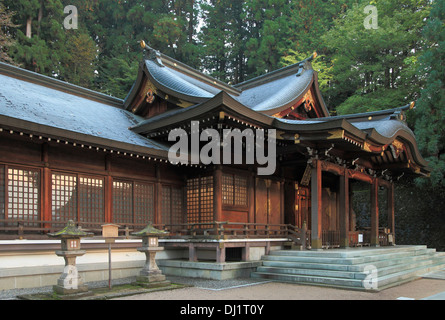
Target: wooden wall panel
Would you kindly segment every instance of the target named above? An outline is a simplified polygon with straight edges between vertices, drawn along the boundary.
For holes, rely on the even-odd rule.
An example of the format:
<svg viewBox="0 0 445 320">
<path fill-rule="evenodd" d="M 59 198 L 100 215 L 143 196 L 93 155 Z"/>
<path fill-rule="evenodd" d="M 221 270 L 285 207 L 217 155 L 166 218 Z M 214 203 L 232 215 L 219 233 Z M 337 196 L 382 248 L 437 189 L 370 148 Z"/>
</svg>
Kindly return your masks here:
<svg viewBox="0 0 445 320">
<path fill-rule="evenodd" d="M 36 164 L 41 163 L 42 159 L 42 150 L 41 143 L 36 143 L 30 138 L 16 138 L 9 134 L 4 133 L 6 134 L 0 135 L 0 161 L 11 162 L 25 164 Z"/>
<path fill-rule="evenodd" d="M 296 206 L 296 197 L 295 182 L 293 181 L 287 181 L 284 185 L 284 192 L 285 196 L 284 205 L 284 222 L 287 224 L 298 225 L 298 220 Z"/>
<path fill-rule="evenodd" d="M 266 184 L 266 180 L 260 178 L 256 178 L 255 193 L 255 223 L 262 223 L 266 224 L 268 220 L 268 192 Z"/>
<path fill-rule="evenodd" d="M 338 222 L 337 211 L 337 193 L 332 191 L 328 188 L 323 188 L 322 196 L 323 214 L 323 220 L 322 222 L 323 230 L 338 230 L 337 226 Z"/>
<path fill-rule="evenodd" d="M 118 176 L 123 177 L 128 176 L 134 177 L 136 174 L 140 179 L 147 178 L 156 179 L 156 168 L 155 163 L 146 159 L 134 159 L 123 157 L 117 156 L 111 158 L 111 171 L 114 176 Z"/>
<path fill-rule="evenodd" d="M 281 193 L 280 182 L 278 181 L 271 181 L 270 185 L 269 194 L 269 221 L 267 221 L 271 224 L 281 224 Z"/>
<path fill-rule="evenodd" d="M 247 223 L 248 221 L 248 211 L 243 211 L 227 210 L 223 210 L 222 217 L 222 221 L 239 222 L 243 223 Z M 242 228 L 242 226 L 239 226 L 239 228 Z M 236 226 L 231 226 L 234 227 Z"/>
<path fill-rule="evenodd" d="M 105 174 L 105 159 L 106 153 L 102 151 L 91 150 L 80 146 L 76 147 L 60 145 L 49 145 L 48 150 L 48 160 L 50 168 L 67 170 L 89 172 L 100 174 Z"/>
</svg>

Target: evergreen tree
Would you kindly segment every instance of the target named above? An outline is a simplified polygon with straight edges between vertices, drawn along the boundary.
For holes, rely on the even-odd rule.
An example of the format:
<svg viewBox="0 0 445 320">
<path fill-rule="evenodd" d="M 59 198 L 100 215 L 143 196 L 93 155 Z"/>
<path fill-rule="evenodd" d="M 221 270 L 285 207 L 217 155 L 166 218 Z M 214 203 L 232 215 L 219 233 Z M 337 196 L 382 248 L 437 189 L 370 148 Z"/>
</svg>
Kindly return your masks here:
<svg viewBox="0 0 445 320">
<path fill-rule="evenodd" d="M 199 66 L 199 47 L 194 45 L 196 41 L 197 5 L 197 0 L 132 0 L 126 1 L 92 0 L 87 1 L 77 0 L 63 0 L 76 6 L 79 10 L 80 24 L 84 24 L 91 37 L 96 43 L 99 53 L 96 60 L 97 70 L 94 87 L 95 89 L 123 99 L 130 89 L 137 75 L 137 68 L 142 59 L 142 52 L 139 43 L 142 39 L 150 46 L 180 61 L 193 66 Z"/>
<path fill-rule="evenodd" d="M 429 162 L 429 166 L 432 168 L 431 179 L 419 179 L 418 183 L 424 186 L 428 184 L 435 188 L 439 187 L 444 188 L 445 184 L 444 176 L 445 174 L 445 1 L 435 1 L 427 23 L 423 31 L 423 34 L 427 41 L 427 47 L 420 58 L 421 66 L 420 72 L 424 75 L 426 82 L 416 106 L 415 115 L 415 130 L 420 150 L 425 157 Z"/>
<path fill-rule="evenodd" d="M 36 0 L 5 0 L 4 3 L 8 9 L 17 13 L 13 16 L 13 21 L 18 27 L 11 31 L 16 41 L 15 45 L 11 51 L 11 55 L 16 63 L 27 69 L 49 75 L 54 75 L 59 73 L 58 65 L 64 54 L 60 49 L 60 44 L 64 43 L 63 20 L 63 8 L 61 2 L 57 0 L 40 1 Z"/>
<path fill-rule="evenodd" d="M 11 48 L 11 55 L 16 63 L 27 69 L 87 87 L 91 87 L 92 80 L 94 76 L 94 62 L 96 58 L 96 46 L 83 27 L 78 30 L 65 30 L 63 23 L 65 18 L 64 5 L 61 0 L 32 1 L 16 0 L 18 1 L 5 0 L 6 7 L 16 12 L 13 18 L 14 26 L 8 28 L 8 32 L 15 38 L 16 42 Z"/>
<path fill-rule="evenodd" d="M 11 28 L 18 27 L 12 21 L 12 19 L 14 12 L 7 11 L 4 5 L 0 2 L 0 61 L 15 64 L 13 60 L 9 55 L 10 47 L 14 45 L 15 41 L 12 37 L 10 33 Z"/>
<path fill-rule="evenodd" d="M 207 3 L 203 2 L 201 5 L 202 15 L 205 22 L 201 30 L 199 38 L 203 44 L 202 53 L 203 51 L 202 67 L 214 77 L 225 82 L 236 83 L 244 81 L 245 75 L 245 58 L 244 54 L 246 35 L 242 19 L 242 1 L 219 0 L 217 1 L 212 0 Z"/>
<path fill-rule="evenodd" d="M 401 1 L 389 0 L 388 1 L 375 3 L 378 10 L 378 29 L 366 29 L 363 24 L 367 14 L 363 11 L 368 2 L 355 6 L 347 11 L 345 15 L 336 20 L 333 28 L 328 31 L 323 40 L 329 50 L 328 55 L 332 54 L 333 66 L 333 80 L 327 94 L 326 99 L 329 105 L 336 106 L 338 112 L 343 114 L 363 112 L 397 107 L 408 103 L 416 98 L 417 89 L 421 80 L 412 72 L 423 43 L 420 33 L 429 10 L 429 0 L 405 0 Z"/>
<path fill-rule="evenodd" d="M 246 55 L 248 68 L 247 73 L 250 77 L 257 76 L 274 70 L 278 68 L 280 59 L 289 44 L 289 32 L 291 32 L 289 25 L 289 20 L 290 2 L 282 0 L 245 0 L 244 16 L 249 39 L 246 44 Z"/>
</svg>

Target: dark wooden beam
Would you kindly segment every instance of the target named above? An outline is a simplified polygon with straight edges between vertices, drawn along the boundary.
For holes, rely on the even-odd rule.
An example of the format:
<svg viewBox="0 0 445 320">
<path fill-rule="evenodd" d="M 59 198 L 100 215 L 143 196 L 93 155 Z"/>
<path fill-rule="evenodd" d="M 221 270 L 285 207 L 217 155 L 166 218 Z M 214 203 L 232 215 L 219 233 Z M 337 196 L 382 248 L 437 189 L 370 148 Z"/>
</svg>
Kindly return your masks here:
<svg viewBox="0 0 445 320">
<path fill-rule="evenodd" d="M 311 206 L 312 204 L 311 213 L 311 247 L 314 249 L 322 249 L 322 176 L 321 165 L 319 160 L 312 160 L 311 181 Z"/>
<path fill-rule="evenodd" d="M 388 222 L 388 226 L 393 237 L 393 244 L 395 244 L 395 216 L 394 195 L 394 183 L 390 183 L 390 185 L 387 189 L 387 202 Z"/>
<path fill-rule="evenodd" d="M 371 246 L 379 246 L 379 217 L 378 198 L 378 194 L 379 186 L 376 178 L 374 180 L 371 185 L 371 231 L 370 242 Z"/>
<path fill-rule="evenodd" d="M 349 246 L 349 218 L 350 210 L 349 203 L 350 205 L 349 192 L 349 179 L 348 172 L 349 171 L 345 170 L 345 174 L 339 176 L 340 181 L 339 186 L 339 209 L 340 219 L 339 223 L 340 229 L 340 246 L 345 248 Z"/>
<path fill-rule="evenodd" d="M 222 169 L 220 165 L 216 165 L 214 170 L 213 181 L 213 192 L 214 190 L 213 201 L 214 206 L 213 209 L 214 221 L 221 221 L 222 217 Z"/>
</svg>

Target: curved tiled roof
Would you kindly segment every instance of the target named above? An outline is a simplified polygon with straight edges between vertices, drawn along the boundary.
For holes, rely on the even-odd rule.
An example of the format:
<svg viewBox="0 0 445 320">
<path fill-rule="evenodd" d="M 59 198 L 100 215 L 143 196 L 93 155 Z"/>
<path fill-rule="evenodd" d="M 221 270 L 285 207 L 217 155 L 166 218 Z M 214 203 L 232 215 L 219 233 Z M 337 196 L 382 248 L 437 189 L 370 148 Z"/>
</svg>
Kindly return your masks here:
<svg viewBox="0 0 445 320">
<path fill-rule="evenodd" d="M 271 115 L 290 107 L 296 103 L 309 89 L 312 84 L 317 86 L 316 73 L 312 68 L 310 62 L 312 57 L 301 62 L 280 69 L 236 85 L 232 86 L 217 80 L 154 50 L 149 48 L 144 59 L 143 67 L 145 75 L 154 86 L 170 96 L 179 98 L 192 104 L 201 103 L 213 97 L 223 90 L 239 102 L 249 108 L 256 111 Z M 142 77 L 138 77 L 124 104 L 128 107 L 141 87 Z M 319 96 L 323 116 L 328 116 L 329 114 L 323 100 Z"/>
<path fill-rule="evenodd" d="M 283 108 L 292 106 L 296 102 L 295 100 L 302 96 L 306 92 L 313 81 L 314 72 L 312 69 L 306 70 L 300 75 L 292 74 L 271 82 L 268 82 L 245 90 L 236 98 L 239 102 L 256 111 L 261 112 L 266 112 L 270 110 L 274 113 Z"/>
<path fill-rule="evenodd" d="M 146 60 L 145 63 L 148 72 L 151 77 L 154 84 L 160 87 L 169 94 L 179 93 L 181 95 L 185 96 L 193 102 L 197 102 L 202 100 L 212 98 L 215 94 L 214 88 L 203 83 L 195 80 L 170 68 L 161 65 L 154 60 Z"/>
</svg>

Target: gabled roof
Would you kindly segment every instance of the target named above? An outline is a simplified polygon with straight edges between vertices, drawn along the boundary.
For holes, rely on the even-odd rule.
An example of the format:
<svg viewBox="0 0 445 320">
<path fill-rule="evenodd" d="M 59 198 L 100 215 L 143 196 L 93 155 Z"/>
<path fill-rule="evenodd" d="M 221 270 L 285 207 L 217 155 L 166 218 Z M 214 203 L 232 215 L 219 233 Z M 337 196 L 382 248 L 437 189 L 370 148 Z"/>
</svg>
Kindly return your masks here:
<svg viewBox="0 0 445 320">
<path fill-rule="evenodd" d="M 168 147 L 157 142 L 146 138 L 128 129 L 144 119 L 131 113 L 123 108 L 123 100 L 112 97 L 9 65 L 0 62 L 0 129 L 17 130 L 21 132 L 39 134 L 55 139 L 74 141 L 88 145 L 144 154 L 149 154 L 167 155 Z"/>
<path fill-rule="evenodd" d="M 183 106 L 189 106 L 210 100 L 222 90 L 248 108 L 265 114 L 272 115 L 292 106 L 303 98 L 306 93 L 312 88 L 320 106 L 317 113 L 321 116 L 330 116 L 319 91 L 316 71 L 312 70 L 311 63 L 312 57 L 295 64 L 269 73 L 234 86 L 228 85 L 171 58 L 147 46 L 144 60 L 140 66 L 138 77 L 123 104 L 130 111 L 138 101 L 137 97 L 142 96 L 146 93 L 141 91 L 149 89 L 166 100 L 173 97 L 178 99 Z"/>
<path fill-rule="evenodd" d="M 389 110 L 351 115 L 321 117 L 314 119 L 292 120 L 273 117 L 272 113 L 284 106 L 310 87 L 316 85 L 316 73 L 311 69 L 308 61 L 273 72 L 233 87 L 217 81 L 169 58 L 156 55 L 144 62 L 132 90 L 125 101 L 2 63 L 0 67 L 0 128 L 43 136 L 112 150 L 167 158 L 169 145 L 156 138 L 164 136 L 168 131 L 196 120 L 211 125 L 224 123 L 260 129 L 277 129 L 278 137 L 287 145 L 299 145 L 286 150 L 301 150 L 307 148 L 329 149 L 333 144 L 338 152 L 350 157 L 362 157 L 372 166 L 425 174 L 429 172 L 426 161 L 420 155 L 414 135 L 405 122 L 403 112 L 408 106 Z M 163 90 L 163 95 L 176 94 L 178 99 L 189 99 L 190 107 L 173 109 L 146 119 L 132 113 L 127 102 L 135 98 L 144 77 Z"/>
</svg>

